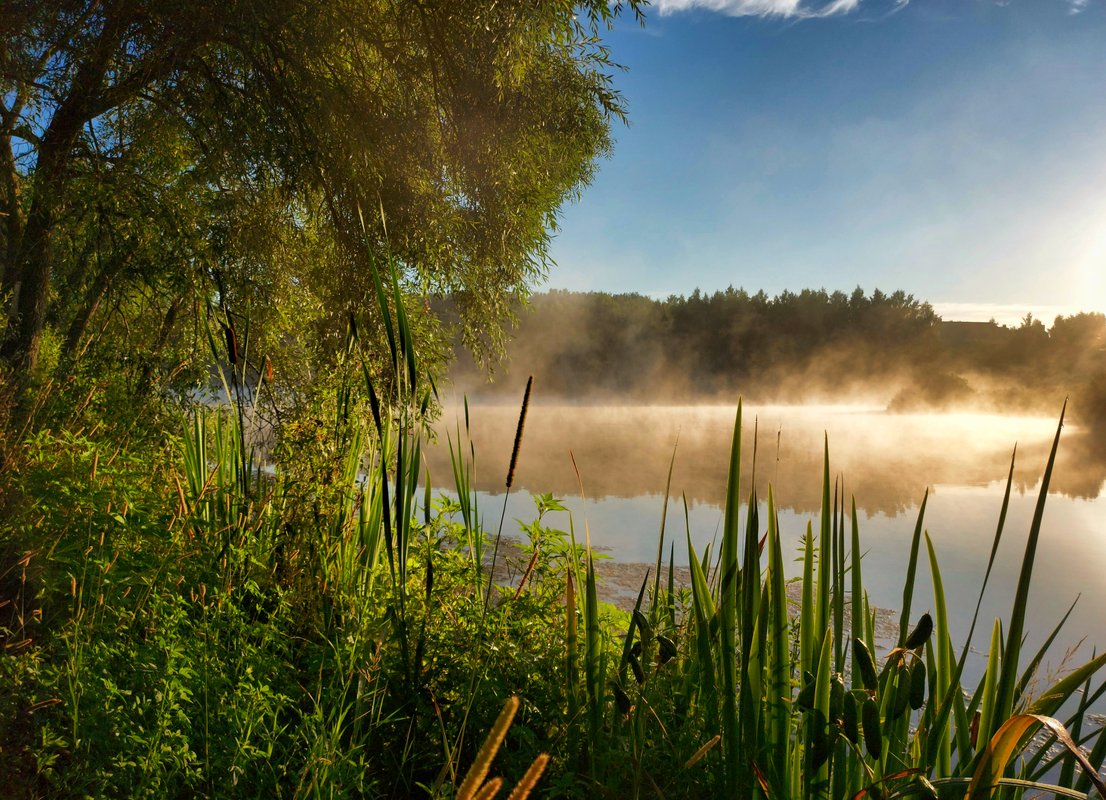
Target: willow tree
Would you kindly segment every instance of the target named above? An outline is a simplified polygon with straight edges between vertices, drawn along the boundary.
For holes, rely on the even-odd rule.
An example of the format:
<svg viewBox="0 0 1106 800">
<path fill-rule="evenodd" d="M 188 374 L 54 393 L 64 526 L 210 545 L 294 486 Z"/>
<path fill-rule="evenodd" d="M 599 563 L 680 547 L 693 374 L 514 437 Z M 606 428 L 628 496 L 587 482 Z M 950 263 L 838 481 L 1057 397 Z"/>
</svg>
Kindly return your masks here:
<svg viewBox="0 0 1106 800">
<path fill-rule="evenodd" d="M 263 296 L 278 304 L 291 291 L 308 294 L 323 316 L 341 317 L 367 296 L 369 261 L 385 247 L 403 270 L 406 285 L 424 293 L 451 292 L 462 304 L 469 343 L 494 334 L 514 299 L 548 266 L 547 247 L 559 206 L 590 179 L 596 159 L 610 147 L 610 124 L 624 109 L 611 84 L 612 63 L 600 37 L 624 6 L 640 17 L 640 0 L 566 2 L 434 0 L 6 0 L 0 20 L 0 298 L 5 302 L 0 356 L 24 378 L 40 366 L 43 341 L 51 337 L 64 356 L 74 356 L 104 310 L 136 290 L 161 316 L 162 333 L 178 324 L 187 287 L 225 298 Z"/>
</svg>

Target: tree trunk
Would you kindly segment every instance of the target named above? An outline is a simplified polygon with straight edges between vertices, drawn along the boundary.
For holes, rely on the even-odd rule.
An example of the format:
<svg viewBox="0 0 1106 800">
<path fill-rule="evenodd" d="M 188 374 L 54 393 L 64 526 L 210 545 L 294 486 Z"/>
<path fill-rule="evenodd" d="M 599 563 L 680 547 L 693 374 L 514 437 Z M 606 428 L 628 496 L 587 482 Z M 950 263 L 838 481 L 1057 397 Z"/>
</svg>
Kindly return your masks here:
<svg viewBox="0 0 1106 800">
<path fill-rule="evenodd" d="M 4 219 L 5 247 L 4 258 L 0 274 L 0 299 L 10 302 L 9 310 L 14 309 L 15 295 L 18 287 L 15 263 L 18 257 L 25 221 L 20 196 L 20 181 L 15 162 L 10 135 L 6 135 L 0 145 L 0 172 L 2 176 L 2 190 Z"/>
<path fill-rule="evenodd" d="M 44 140 L 35 171 L 33 200 L 16 259 L 7 266 L 16 272 L 11 282 L 20 284 L 14 319 L 9 321 L 9 329 L 0 356 L 20 373 L 29 374 L 37 365 L 46 316 L 52 269 L 52 243 L 54 208 L 65 185 L 64 176 L 70 151 L 79 129 L 79 123 L 71 131 L 59 130 L 59 135 Z M 57 127 L 52 123 L 51 134 Z"/>
<path fill-rule="evenodd" d="M 136 388 L 136 395 L 141 398 L 146 397 L 154 386 L 154 376 L 157 360 L 169 342 L 183 301 L 182 297 L 176 295 L 171 302 L 161 325 L 158 335 L 143 367 L 142 373 Z"/>
<path fill-rule="evenodd" d="M 97 113 L 108 65 L 121 37 L 124 22 L 109 16 L 89 57 L 81 63 L 62 101 L 51 118 L 36 155 L 30 208 L 16 253 L 7 265 L 4 283 L 20 284 L 14 319 L 10 319 L 5 340 L 0 348 L 0 357 L 15 369 L 24 382 L 37 366 L 43 336 L 52 277 L 52 245 L 55 211 L 63 201 L 72 151 L 81 130 Z"/>
<path fill-rule="evenodd" d="M 71 323 L 66 338 L 63 353 L 74 362 L 78 361 L 84 351 L 80 346 L 92 318 L 99 308 L 118 269 L 110 267 L 99 272 L 96 277 L 93 284 L 87 291 L 84 303 Z"/>
</svg>

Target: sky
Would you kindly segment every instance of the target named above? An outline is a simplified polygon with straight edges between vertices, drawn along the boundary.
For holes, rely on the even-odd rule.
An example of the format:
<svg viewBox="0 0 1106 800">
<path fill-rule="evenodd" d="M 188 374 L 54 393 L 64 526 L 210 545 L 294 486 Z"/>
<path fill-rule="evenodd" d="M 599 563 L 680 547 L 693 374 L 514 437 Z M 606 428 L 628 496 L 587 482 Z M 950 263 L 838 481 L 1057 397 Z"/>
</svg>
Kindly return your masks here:
<svg viewBox="0 0 1106 800">
<path fill-rule="evenodd" d="M 614 150 L 577 202 L 563 208 L 551 253 L 556 263 L 544 288 L 642 293 L 658 297 L 736 287 L 773 294 L 806 288 L 903 290 L 932 303 L 945 318 L 1015 320 L 1030 312 L 1049 323 L 1057 313 L 1106 309 L 1106 0 L 655 0 L 643 28 L 627 16 L 606 38 L 614 59 L 626 68 L 614 78 L 629 107 L 630 125 L 614 124 Z"/>
</svg>

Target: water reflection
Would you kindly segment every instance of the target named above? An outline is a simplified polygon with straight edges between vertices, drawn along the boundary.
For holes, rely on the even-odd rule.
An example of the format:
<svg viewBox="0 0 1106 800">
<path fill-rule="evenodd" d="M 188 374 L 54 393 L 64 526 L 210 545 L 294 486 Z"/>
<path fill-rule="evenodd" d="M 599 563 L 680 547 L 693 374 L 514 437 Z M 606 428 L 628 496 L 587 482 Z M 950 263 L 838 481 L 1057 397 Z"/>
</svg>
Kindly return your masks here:
<svg viewBox="0 0 1106 800">
<path fill-rule="evenodd" d="M 1041 476 L 1057 425 L 1052 419 L 974 414 L 896 415 L 865 407 L 774 407 L 745 408 L 742 496 L 750 489 L 756 438 L 756 487 L 762 501 L 770 481 L 778 501 L 784 548 L 797 554 L 808 521 L 817 524 L 821 488 L 823 440 L 828 436 L 832 471 L 856 498 L 864 550 L 864 580 L 874 605 L 892 609 L 901 605 L 903 579 L 919 502 L 927 489 L 931 492 L 925 519 L 943 573 L 954 641 L 965 638 L 994 535 L 1013 446 L 1018 443 L 1013 492 L 1003 542 L 982 611 L 975 644 L 985 650 L 994 616 L 1008 617 Z M 518 530 L 509 520 L 534 518 L 530 492 L 549 492 L 564 498 L 579 535 L 587 522 L 593 542 L 623 563 L 654 561 L 668 464 L 676 446 L 668 529 L 675 565 L 688 564 L 687 538 L 699 551 L 719 534 L 734 413 L 733 407 L 602 407 L 537 405 L 528 416 L 513 493 L 507 505 L 507 534 Z M 1029 610 L 1027 649 L 1038 646 L 1080 594 L 1081 598 L 1052 652 L 1059 654 L 1085 640 L 1082 657 L 1106 643 L 1106 581 L 1106 499 L 1100 497 L 1106 475 L 1106 458 L 1094 442 L 1076 429 L 1064 432 L 1046 513 Z M 486 512 L 498 516 L 518 412 L 513 406 L 472 406 L 471 427 L 477 462 L 476 483 Z M 451 474 L 444 434 L 465 424 L 447 411 L 439 425 L 443 444 L 428 451 L 431 472 L 440 482 Z M 927 561 L 922 557 L 914 613 L 932 609 Z M 547 522 L 568 530 L 569 514 L 557 514 Z M 982 673 L 981 659 L 970 661 L 968 681 Z M 678 500 L 683 493 L 688 498 L 687 516 Z M 569 452 L 580 469 L 578 480 Z"/>
<path fill-rule="evenodd" d="M 805 512 L 816 511 L 820 504 L 823 440 L 828 437 L 833 471 L 866 514 L 898 515 L 914 508 L 928 486 L 983 486 L 1006 477 L 1014 444 L 1019 446 L 1014 478 L 1017 492 L 1031 491 L 1038 480 L 1057 424 L 1048 418 L 971 414 L 889 414 L 879 409 L 855 406 L 764 406 L 745 408 L 742 495 L 746 495 L 754 479 L 754 441 L 756 450 L 755 483 L 762 497 L 770 481 L 782 508 Z M 685 495 L 691 504 L 721 505 L 725 494 L 729 448 L 733 432 L 734 408 L 727 406 L 642 407 L 535 405 L 529 411 L 515 485 L 528 491 L 578 496 L 582 479 L 584 495 L 591 498 L 632 497 L 663 492 L 670 459 L 675 449 L 672 483 L 673 496 Z M 518 414 L 517 407 L 486 405 L 470 408 L 471 431 L 477 455 L 476 489 L 495 492 L 503 486 Z M 1078 431 L 1068 431 L 1053 484 L 1054 492 L 1071 497 L 1097 499 L 1106 478 L 1106 458 L 1089 446 Z M 443 447 L 430 452 L 432 475 L 449 475 L 448 450 Z M 437 429 L 455 434 L 458 418 L 447 410 Z"/>
</svg>

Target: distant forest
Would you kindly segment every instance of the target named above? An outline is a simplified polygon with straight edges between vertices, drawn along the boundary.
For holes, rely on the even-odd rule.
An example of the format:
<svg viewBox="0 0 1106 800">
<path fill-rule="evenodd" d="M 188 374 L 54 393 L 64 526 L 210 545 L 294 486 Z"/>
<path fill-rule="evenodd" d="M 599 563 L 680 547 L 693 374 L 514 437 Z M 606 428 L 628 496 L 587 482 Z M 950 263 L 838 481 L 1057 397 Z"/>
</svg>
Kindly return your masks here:
<svg viewBox="0 0 1106 800">
<path fill-rule="evenodd" d="M 941 320 L 929 304 L 903 292 L 807 290 L 770 295 L 731 288 L 711 294 L 699 292 L 657 300 L 640 295 L 556 291 L 535 295 L 519 313 L 519 321 L 502 362 L 493 365 L 492 380 L 463 350 L 450 374 L 456 388 L 472 395 L 517 394 L 526 375 L 534 374 L 540 397 L 549 400 L 676 402 L 731 399 L 740 394 L 750 401 L 790 403 L 855 401 L 886 403 L 890 411 L 960 407 L 1017 412 L 1055 412 L 1069 395 L 1075 416 L 1083 421 L 1099 423 L 1106 417 L 1106 315 L 1091 312 L 1057 317 L 1050 326 L 1028 314 L 1019 326 Z"/>
</svg>

